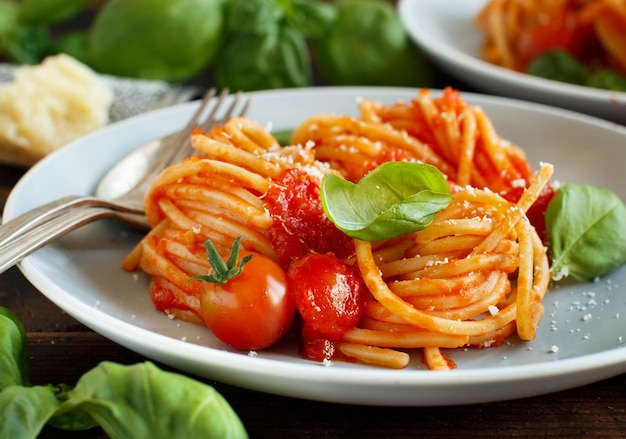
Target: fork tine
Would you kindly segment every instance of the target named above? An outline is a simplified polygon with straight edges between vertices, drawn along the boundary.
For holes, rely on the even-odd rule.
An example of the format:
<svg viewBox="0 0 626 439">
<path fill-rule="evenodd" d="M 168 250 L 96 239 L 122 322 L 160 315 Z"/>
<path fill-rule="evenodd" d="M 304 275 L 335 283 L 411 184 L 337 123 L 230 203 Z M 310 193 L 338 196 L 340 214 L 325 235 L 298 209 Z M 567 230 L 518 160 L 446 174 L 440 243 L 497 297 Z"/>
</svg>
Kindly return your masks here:
<svg viewBox="0 0 626 439">
<path fill-rule="evenodd" d="M 236 108 L 238 106 L 242 96 L 241 92 L 236 92 L 229 106 L 221 116 L 217 114 L 229 92 L 229 89 L 223 89 L 219 95 L 212 109 L 205 118 L 204 121 L 197 125 L 199 127 L 203 130 L 207 131 L 214 126 L 222 124 L 232 118 Z M 187 133 L 185 146 L 181 146 L 176 155 L 172 157 L 171 164 L 180 162 L 185 158 L 192 155 L 194 150 L 191 144 L 190 137 L 193 129 Z M 242 118 L 247 112 L 250 106 L 250 99 L 246 99 L 241 110 L 236 114 Z"/>
<path fill-rule="evenodd" d="M 192 132 L 197 127 L 207 130 L 217 124 L 223 123 L 231 117 L 240 100 L 241 93 L 237 92 L 228 108 L 220 119 L 217 114 L 229 92 L 228 89 L 223 89 L 217 97 L 215 102 L 211 110 L 201 123 L 199 121 L 202 115 L 205 111 L 209 103 L 216 94 L 216 88 L 211 88 L 204 95 L 199 106 L 183 130 L 179 132 L 174 141 L 168 144 L 160 153 L 162 157 L 157 168 L 157 172 L 144 178 L 143 182 L 149 181 L 161 170 L 173 164 L 181 161 L 193 154 L 193 148 L 190 140 Z M 244 116 L 248 109 L 251 101 L 248 99 L 243 108 L 239 113 L 239 116 Z"/>
<path fill-rule="evenodd" d="M 176 137 L 176 141 L 172 143 L 169 148 L 171 157 L 168 162 L 172 163 L 174 157 L 178 155 L 177 152 L 180 148 L 180 146 L 184 144 L 191 134 L 194 129 L 198 126 L 198 121 L 205 109 L 211 99 L 216 95 L 216 88 L 210 88 L 204 95 L 199 106 L 185 127 Z M 222 92 L 213 111 L 216 111 L 217 107 L 219 107 L 224 92 Z"/>
<path fill-rule="evenodd" d="M 233 117 L 234 110 L 237 107 L 242 96 L 242 92 L 239 91 L 235 93 L 231 104 L 222 116 L 222 117 L 213 122 L 220 124 L 224 123 L 228 120 Z M 246 99 L 246 101 L 243 105 L 243 108 L 239 111 L 238 116 L 243 117 L 247 112 L 249 108 L 250 104 L 250 99 Z M 215 112 L 213 112 L 212 115 L 213 117 Z"/>
<path fill-rule="evenodd" d="M 216 115 L 218 110 L 221 106 L 225 98 L 228 94 L 229 89 L 224 88 L 217 98 L 217 100 L 211 112 L 207 115 L 202 123 L 198 125 L 204 130 L 211 128 L 214 124 L 218 122 Z M 235 98 L 228 111 L 232 111 L 232 107 L 236 104 L 237 96 Z"/>
</svg>

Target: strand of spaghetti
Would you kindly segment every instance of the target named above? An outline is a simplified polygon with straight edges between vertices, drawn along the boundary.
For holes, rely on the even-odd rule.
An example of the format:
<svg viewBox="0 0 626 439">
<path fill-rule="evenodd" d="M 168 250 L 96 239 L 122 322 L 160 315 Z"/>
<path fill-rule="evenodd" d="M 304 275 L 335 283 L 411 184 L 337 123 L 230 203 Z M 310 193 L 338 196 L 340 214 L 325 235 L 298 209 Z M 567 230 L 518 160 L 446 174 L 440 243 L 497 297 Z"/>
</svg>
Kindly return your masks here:
<svg viewBox="0 0 626 439">
<path fill-rule="evenodd" d="M 405 239 L 394 242 L 391 240 L 387 242 L 390 245 L 385 245 L 380 247 L 375 250 L 375 259 L 381 263 L 398 260 L 404 258 L 405 254 L 410 248 L 414 246 L 413 240 L 408 239 Z"/>
<path fill-rule="evenodd" d="M 343 340 L 353 343 L 383 347 L 394 348 L 404 348 L 406 349 L 428 347 L 440 347 L 455 348 L 464 346 L 468 343 L 469 337 L 465 335 L 450 335 L 437 332 L 423 331 L 395 331 L 391 332 L 360 328 L 356 328 L 344 333 Z"/>
<path fill-rule="evenodd" d="M 365 312 L 365 316 L 369 318 L 373 321 L 385 323 L 395 325 L 399 325 L 403 327 L 414 327 L 407 322 L 391 312 L 390 310 L 384 307 L 381 303 L 374 301 L 370 301 L 366 306 Z"/>
<path fill-rule="evenodd" d="M 260 154 L 264 151 L 266 151 L 279 146 L 274 136 L 252 120 L 241 117 L 235 117 L 230 119 L 222 126 L 215 126 L 207 136 L 223 143 L 229 143 L 238 147 L 238 148 L 251 153 Z M 203 132 L 199 130 L 195 134 Z"/>
<path fill-rule="evenodd" d="M 503 2 L 499 0 L 494 0 L 490 6 L 491 10 L 487 17 L 488 23 L 487 25 L 500 59 L 500 64 L 508 68 L 514 68 L 515 64 L 512 52 L 509 47 L 506 29 L 504 26 L 503 17 Z"/>
<path fill-rule="evenodd" d="M 486 234 L 485 235 L 479 236 L 472 235 L 446 236 L 433 240 L 425 242 L 421 242 L 415 245 L 407 252 L 407 256 L 420 255 L 434 255 L 454 251 L 466 251 L 468 252 L 481 242 Z"/>
<path fill-rule="evenodd" d="M 399 369 L 405 368 L 408 364 L 410 359 L 409 355 L 403 352 L 374 346 L 366 346 L 361 344 L 347 343 L 339 343 L 337 347 L 343 354 L 356 359 L 364 363 L 375 365 L 388 368 Z"/>
<path fill-rule="evenodd" d="M 461 294 L 455 294 L 424 296 L 406 296 L 404 300 L 419 309 L 426 310 L 432 315 L 448 319 L 465 320 L 478 316 L 487 311 L 501 301 L 510 290 L 510 285 L 506 274 L 498 271 L 491 271 L 489 276 L 470 290 L 463 291 Z"/>
<path fill-rule="evenodd" d="M 220 245 L 227 247 L 238 236 L 242 236 L 241 242 L 244 247 L 254 249 L 262 253 L 275 260 L 278 259 L 268 238 L 264 236 L 256 230 L 244 226 L 238 223 L 230 221 L 223 217 L 219 223 L 215 222 L 215 217 L 198 213 L 192 217 L 179 210 L 171 199 L 161 198 L 158 202 L 159 208 L 164 215 L 169 218 L 173 226 L 183 230 L 188 230 L 197 231 L 196 235 L 203 240 L 209 239 Z"/>
<path fill-rule="evenodd" d="M 198 275 L 203 274 L 209 271 L 210 267 L 206 260 L 204 248 L 199 246 L 197 250 L 192 251 L 193 247 L 180 240 L 163 238 L 159 243 L 160 247 L 165 255 L 187 274 L 192 275 Z"/>
<path fill-rule="evenodd" d="M 177 296 L 178 300 L 189 308 L 196 312 L 200 312 L 200 302 L 197 294 L 189 294 L 191 286 L 185 285 L 190 276 L 178 268 L 170 261 L 150 242 L 144 242 L 144 254 L 141 264 L 141 268 L 148 274 L 156 278 L 160 277 L 166 279 L 181 290 L 186 289 L 185 293 L 180 292 Z"/>
<path fill-rule="evenodd" d="M 359 323 L 359 328 L 366 329 L 389 332 L 399 331 L 400 332 L 407 332 L 416 331 L 420 329 L 414 327 L 410 325 L 405 322 L 399 323 L 390 323 L 385 321 L 377 320 L 367 315 L 364 315 Z"/>
<path fill-rule="evenodd" d="M 383 109 L 383 105 L 379 102 L 375 101 L 371 99 L 360 99 L 358 102 L 358 106 L 360 114 L 362 119 L 368 122 L 377 123 L 383 123 L 379 112 Z"/>
<path fill-rule="evenodd" d="M 481 348 L 487 348 L 501 345 L 506 339 L 509 336 L 515 332 L 517 328 L 515 320 L 502 327 L 494 331 L 489 332 L 479 336 L 471 336 L 468 344 L 471 346 Z"/>
<path fill-rule="evenodd" d="M 489 316 L 477 321 L 456 321 L 435 317 L 417 309 L 404 301 L 393 293 L 382 278 L 371 251 L 371 243 L 355 239 L 354 241 L 358 265 L 364 281 L 370 291 L 377 301 L 404 320 L 409 323 L 422 328 L 437 332 L 455 335 L 479 335 L 502 326 L 511 321 L 515 318 L 515 306 L 511 305 L 494 316 Z"/>
<path fill-rule="evenodd" d="M 481 109 L 475 107 L 473 111 L 475 116 L 478 129 L 481 134 L 482 146 L 496 169 L 496 174 L 502 179 L 509 181 L 520 178 L 511 166 L 507 156 L 500 144 L 501 140 L 496 133 L 491 121 Z"/>
<path fill-rule="evenodd" d="M 162 233 L 163 230 L 169 226 L 169 220 L 165 219 L 158 224 L 150 229 L 144 237 L 142 241 L 138 242 L 133 248 L 130 253 L 126 255 L 122 262 L 122 268 L 127 271 L 134 271 L 138 266 L 142 256 L 143 252 L 143 240 L 151 239 L 156 236 Z"/>
<path fill-rule="evenodd" d="M 549 262 L 545 247 L 539 234 L 533 229 L 531 233 L 531 237 L 533 244 L 533 262 L 534 272 L 533 287 L 540 300 L 543 298 L 548 290 L 549 284 L 551 280 Z"/>
<path fill-rule="evenodd" d="M 448 371 L 454 368 L 454 364 L 443 355 L 438 347 L 427 347 L 423 349 L 425 361 L 429 369 L 435 371 Z"/>
<path fill-rule="evenodd" d="M 537 298 L 533 288 L 533 246 L 529 231 L 529 224 L 524 221 L 520 221 L 515 226 L 520 246 L 520 261 L 518 270 L 517 285 L 517 315 L 516 317 L 518 334 L 522 340 L 531 340 L 535 337 L 534 317 L 536 306 Z"/>
<path fill-rule="evenodd" d="M 443 264 L 448 262 L 449 258 L 446 254 L 439 253 L 435 255 L 427 255 L 423 256 L 419 255 L 411 257 L 405 257 L 398 260 L 380 264 L 379 269 L 383 278 L 395 278 L 401 275 L 406 275 L 436 264 Z"/>
<path fill-rule="evenodd" d="M 467 108 L 462 111 L 462 145 L 458 154 L 459 160 L 457 171 L 456 183 L 461 186 L 470 185 L 473 166 L 474 153 L 476 148 L 477 128 L 476 119 L 472 110 Z"/>
<path fill-rule="evenodd" d="M 264 176 L 275 178 L 278 177 L 282 169 L 280 165 L 268 161 L 256 154 L 248 152 L 231 144 L 220 142 L 210 138 L 203 134 L 197 134 L 192 136 L 192 144 L 194 148 L 212 158 L 224 161 L 234 165 L 240 166 L 248 170 Z"/>
<path fill-rule="evenodd" d="M 521 219 L 525 212 L 529 209 L 539 196 L 543 188 L 548 182 L 553 173 L 553 166 L 546 163 L 542 163 L 539 169 L 530 183 L 529 187 L 524 191 L 517 204 L 509 209 L 509 214 L 499 223 L 494 231 L 479 245 L 474 249 L 473 254 L 488 252 L 495 248 L 500 241 L 505 238 L 517 222 Z"/>
<path fill-rule="evenodd" d="M 462 259 L 455 259 L 440 265 L 435 265 L 411 272 L 398 276 L 401 279 L 425 277 L 435 277 L 443 278 L 467 274 L 477 270 L 501 270 L 505 272 L 511 273 L 515 271 L 519 262 L 519 258 L 515 255 L 507 253 L 481 253 L 477 254 L 472 254 Z"/>
<path fill-rule="evenodd" d="M 251 205 L 240 198 L 227 192 L 216 189 L 201 187 L 196 185 L 184 184 L 173 184 L 166 187 L 164 192 L 170 198 L 176 200 L 176 205 L 199 210 L 210 211 L 217 214 L 237 218 L 244 218 L 247 223 L 254 227 L 266 229 L 271 225 L 272 220 L 268 212 Z"/>
<path fill-rule="evenodd" d="M 492 191 L 486 190 L 478 190 L 472 187 L 466 187 L 461 190 L 454 191 L 454 200 L 450 206 L 437 214 L 436 221 L 442 221 L 446 219 L 454 219 L 460 216 L 459 210 L 463 212 L 467 212 L 467 203 L 475 203 L 481 207 L 477 210 L 487 210 L 487 212 L 499 212 L 504 216 L 511 203 L 500 197 L 496 196 Z M 424 234 L 430 227 L 420 232 Z"/>
<path fill-rule="evenodd" d="M 439 111 L 435 119 L 437 124 L 442 126 L 438 130 L 436 125 L 432 127 L 435 136 L 436 134 L 445 160 L 452 163 L 457 163 L 458 159 L 458 150 L 461 134 L 458 123 L 458 115 L 455 107 L 442 107 Z"/>
<path fill-rule="evenodd" d="M 495 279 L 490 278 L 489 280 L 495 283 L 487 283 L 483 284 L 481 292 L 485 294 L 475 302 L 463 307 L 447 309 L 439 309 L 427 310 L 431 315 L 451 320 L 470 320 L 482 315 L 484 313 L 494 314 L 498 312 L 500 308 L 498 305 L 506 298 L 506 294 L 510 291 L 511 287 L 510 283 L 504 273 L 497 273 Z M 493 290 L 490 291 L 489 286 L 493 284 Z M 410 299 L 406 302 L 413 303 Z M 474 294 L 478 295 L 478 291 Z"/>
<path fill-rule="evenodd" d="M 493 227 L 491 220 L 477 217 L 472 218 L 455 218 L 447 220 L 436 220 L 430 226 L 416 234 L 415 238 L 415 242 L 419 244 L 433 241 L 445 236 L 454 235 L 472 235 L 485 236 L 491 232 Z"/>
<path fill-rule="evenodd" d="M 419 278 L 407 280 L 402 280 L 390 282 L 389 286 L 392 292 L 402 298 L 418 296 L 440 296 L 449 295 L 459 291 L 462 294 L 476 287 L 483 282 L 484 282 L 487 276 L 485 272 L 481 271 L 477 272 L 473 272 L 463 276 L 453 276 L 446 278 L 437 279 L 433 278 Z"/>
<path fill-rule="evenodd" d="M 359 153 L 370 158 L 376 158 L 385 148 L 381 142 L 377 142 L 361 135 L 349 134 L 340 134 L 324 138 L 324 144 L 327 145 L 325 149 L 339 149 L 341 152 L 349 154 L 343 158 L 354 162 L 358 162 L 359 158 L 350 156 L 351 153 Z M 316 156 L 317 154 L 317 149 L 320 147 L 316 147 Z"/>
<path fill-rule="evenodd" d="M 264 177 L 235 165 L 224 162 L 196 157 L 192 157 L 176 165 L 167 168 L 158 176 L 153 181 L 148 190 L 148 194 L 153 194 L 158 187 L 163 187 L 169 184 L 181 182 L 188 177 L 193 177 L 199 175 L 211 175 L 215 178 L 222 177 L 227 179 L 234 183 L 239 183 L 242 187 L 246 187 L 258 193 L 265 193 L 269 186 L 268 180 Z M 145 205 L 146 216 L 149 224 L 154 225 L 159 223 L 163 217 L 158 205 L 158 201 L 156 197 L 148 196 Z"/>
<path fill-rule="evenodd" d="M 451 177 L 455 177 L 455 170 L 439 156 L 433 152 L 429 146 L 401 131 L 394 129 L 390 126 L 368 122 L 347 116 L 337 115 L 319 115 L 311 118 L 301 124 L 292 134 L 291 142 L 304 145 L 316 135 L 311 133 L 316 130 L 324 130 L 339 131 L 362 135 L 374 141 L 381 141 L 398 148 L 406 150 L 414 154 L 415 158 L 438 168 L 445 174 Z"/>
</svg>

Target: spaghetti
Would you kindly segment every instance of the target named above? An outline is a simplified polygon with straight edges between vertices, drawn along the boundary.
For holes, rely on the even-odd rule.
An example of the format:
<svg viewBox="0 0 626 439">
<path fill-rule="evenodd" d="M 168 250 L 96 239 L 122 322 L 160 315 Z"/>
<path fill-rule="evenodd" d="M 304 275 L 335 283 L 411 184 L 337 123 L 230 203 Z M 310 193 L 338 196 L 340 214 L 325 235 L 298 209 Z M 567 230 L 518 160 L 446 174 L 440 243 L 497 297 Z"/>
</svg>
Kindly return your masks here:
<svg viewBox="0 0 626 439">
<path fill-rule="evenodd" d="M 562 49 L 586 64 L 600 64 L 611 67 L 622 72 L 626 72 L 626 3 L 622 0 L 490 0 L 476 17 L 476 24 L 486 37 L 482 49 L 483 58 L 492 63 L 507 68 L 519 71 L 526 71 L 529 63 L 544 50 Z"/>
<path fill-rule="evenodd" d="M 410 359 L 409 350 L 421 348 L 428 368 L 436 370 L 456 367 L 443 350 L 470 346 L 483 348 L 500 344 L 515 331 L 522 340 L 532 340 L 543 311 L 541 302 L 549 283 L 548 259 L 540 235 L 528 220 L 527 213 L 540 196 L 552 173 L 552 166 L 545 164 L 533 175 L 521 149 L 499 137 L 483 111 L 464 102 L 456 91 L 447 88 L 440 97 L 433 98 L 429 90 L 421 90 L 411 102 L 385 105 L 369 100 L 359 102 L 360 117 L 319 114 L 304 121 L 294 130 L 290 147 L 281 147 L 267 131 L 248 119 L 236 118 L 208 133 L 195 131 L 191 141 L 200 154 L 169 168 L 153 182 L 146 199 L 146 215 L 152 229 L 122 263 L 126 270 L 142 269 L 151 276 L 151 297 L 159 310 L 189 321 L 200 322 L 200 290 L 196 282 L 186 282 L 190 277 L 205 274 L 210 269 L 204 255 L 204 241 L 211 239 L 220 253 L 227 256 L 237 236 L 242 236 L 242 248 L 257 251 L 287 267 L 299 255 L 284 252 L 276 237 L 277 213 L 268 206 L 268 192 L 275 196 L 291 181 L 283 177 L 295 172 L 317 185 L 324 174 L 331 172 L 354 181 L 385 161 L 400 160 L 423 162 L 437 166 L 448 178 L 455 201 L 437 215 L 433 224 L 426 229 L 376 243 L 326 236 L 325 242 L 348 241 L 351 251 L 338 257 L 357 268 L 368 290 L 365 312 L 358 324 L 342 333 L 340 339 L 329 341 L 335 353 L 330 357 L 392 368 L 406 368 Z M 304 237 L 298 238 L 307 251 L 322 251 Z M 330 223 L 316 224 L 309 216 L 307 228 L 328 229 Z M 336 228 L 329 233 L 341 234 Z"/>
</svg>

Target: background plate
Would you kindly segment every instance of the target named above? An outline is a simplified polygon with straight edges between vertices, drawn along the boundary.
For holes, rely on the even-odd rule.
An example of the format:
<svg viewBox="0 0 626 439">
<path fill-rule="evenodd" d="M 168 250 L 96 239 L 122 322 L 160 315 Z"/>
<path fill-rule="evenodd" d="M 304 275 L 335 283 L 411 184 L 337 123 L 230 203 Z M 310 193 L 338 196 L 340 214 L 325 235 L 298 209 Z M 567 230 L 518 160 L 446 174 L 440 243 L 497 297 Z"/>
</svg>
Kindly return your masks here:
<svg viewBox="0 0 626 439">
<path fill-rule="evenodd" d="M 413 39 L 428 55 L 431 59 L 450 74 L 482 91 L 486 91 L 501 95 L 533 101 L 575 110 L 600 117 L 626 125 L 626 93 L 609 91 L 559 82 L 533 76 L 506 69 L 483 61 L 480 57 L 480 49 L 484 37 L 474 25 L 474 17 L 489 0 L 398 0 L 398 13 L 408 32 Z"/>
<path fill-rule="evenodd" d="M 473 403 L 516 398 L 556 391 L 608 378 L 626 371 L 626 351 L 622 337 L 626 336 L 626 268 L 622 268 L 595 283 L 560 285 L 549 292 L 544 301 L 546 313 L 534 342 L 522 342 L 513 337 L 501 347 L 481 350 L 460 350 L 449 353 L 459 368 L 446 374 L 424 370 L 418 351 L 406 370 L 392 370 L 335 362 L 330 367 L 298 358 L 296 343 L 289 339 L 269 350 L 249 353 L 227 349 L 205 328 L 172 320 L 155 311 L 148 294 L 148 277 L 140 273 L 125 273 L 120 267 L 120 261 L 140 238 L 140 234 L 112 221 L 100 221 L 78 230 L 31 255 L 19 265 L 27 278 L 49 299 L 82 323 L 120 344 L 157 361 L 197 375 L 251 389 L 288 396 L 324 401 L 376 405 L 443 405 Z M 524 147 L 534 167 L 542 160 L 556 165 L 555 179 L 565 182 L 584 182 L 611 188 L 624 199 L 623 165 L 626 161 L 626 129 L 591 117 L 535 104 L 464 93 L 464 100 L 482 106 L 501 135 Z M 91 194 L 101 176 L 121 157 L 145 142 L 182 127 L 198 103 L 189 103 L 125 120 L 68 145 L 34 166 L 15 187 L 3 212 L 7 220 L 31 208 L 67 194 Z M 387 103 L 411 99 L 418 92 L 414 89 L 376 88 L 314 88 L 250 93 L 254 100 L 248 117 L 276 129 L 292 128 L 309 116 L 321 112 L 356 114 L 358 97 L 367 97 Z"/>
</svg>

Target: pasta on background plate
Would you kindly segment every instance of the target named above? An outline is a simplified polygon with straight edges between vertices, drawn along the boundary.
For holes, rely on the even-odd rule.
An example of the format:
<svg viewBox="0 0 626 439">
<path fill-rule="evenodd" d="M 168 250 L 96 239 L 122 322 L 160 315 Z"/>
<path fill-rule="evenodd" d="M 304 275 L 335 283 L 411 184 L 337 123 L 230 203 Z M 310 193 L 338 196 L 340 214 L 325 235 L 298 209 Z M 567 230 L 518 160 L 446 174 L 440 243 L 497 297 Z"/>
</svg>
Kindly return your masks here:
<svg viewBox="0 0 626 439">
<path fill-rule="evenodd" d="M 357 272 L 365 286 L 363 309 L 357 324 L 332 337 L 314 332 L 297 318 L 294 326 L 302 324 L 301 354 L 308 359 L 349 361 L 393 368 L 406 368 L 414 350 L 421 349 L 427 368 L 441 370 L 456 367 L 445 355 L 445 349 L 497 346 L 514 333 L 524 340 L 532 340 L 543 313 L 541 302 L 550 280 L 547 252 L 542 241 L 540 202 L 550 191 L 551 165 L 543 164 L 534 175 L 521 148 L 499 137 L 487 116 L 477 107 L 467 104 L 456 90 L 448 89 L 435 98 L 429 90 L 419 90 L 412 101 L 386 105 L 367 99 L 359 100 L 360 117 L 328 113 L 312 116 L 294 129 L 289 146 L 280 146 L 273 135 L 253 121 L 237 117 L 208 132 L 195 131 L 191 140 L 199 154 L 165 170 L 152 184 L 146 200 L 146 213 L 152 229 L 122 263 L 126 270 L 141 269 L 151 276 L 150 294 L 157 309 L 181 319 L 201 323 L 200 308 L 202 289 L 198 282 L 187 282 L 191 277 L 204 275 L 211 270 L 205 256 L 205 241 L 211 240 L 220 254 L 227 258 L 238 236 L 242 249 L 255 251 L 276 261 L 287 271 L 292 264 L 311 253 L 332 253 Z M 318 192 L 323 176 L 330 173 L 355 183 L 371 171 L 390 161 L 418 162 L 436 166 L 447 179 L 454 200 L 423 230 L 372 242 L 348 237 L 324 217 Z M 289 197 L 297 203 L 275 204 Z"/>
<path fill-rule="evenodd" d="M 609 69 L 620 76 L 619 82 L 626 81 L 626 2 L 622 0 L 490 0 L 474 19 L 485 37 L 482 49 L 482 56 L 486 61 L 513 70 L 532 73 L 534 69 L 531 65 L 543 55 L 553 51 L 563 52 L 572 57 L 576 62 L 558 66 L 553 66 L 554 70 L 564 70 L 553 77 L 568 82 L 585 81 L 584 75 L 589 74 L 588 85 L 612 88 L 617 84 L 612 86 L 602 85 L 601 77 L 606 75 Z M 573 71 L 579 62 L 581 70 L 589 70 L 577 79 Z"/>
</svg>

